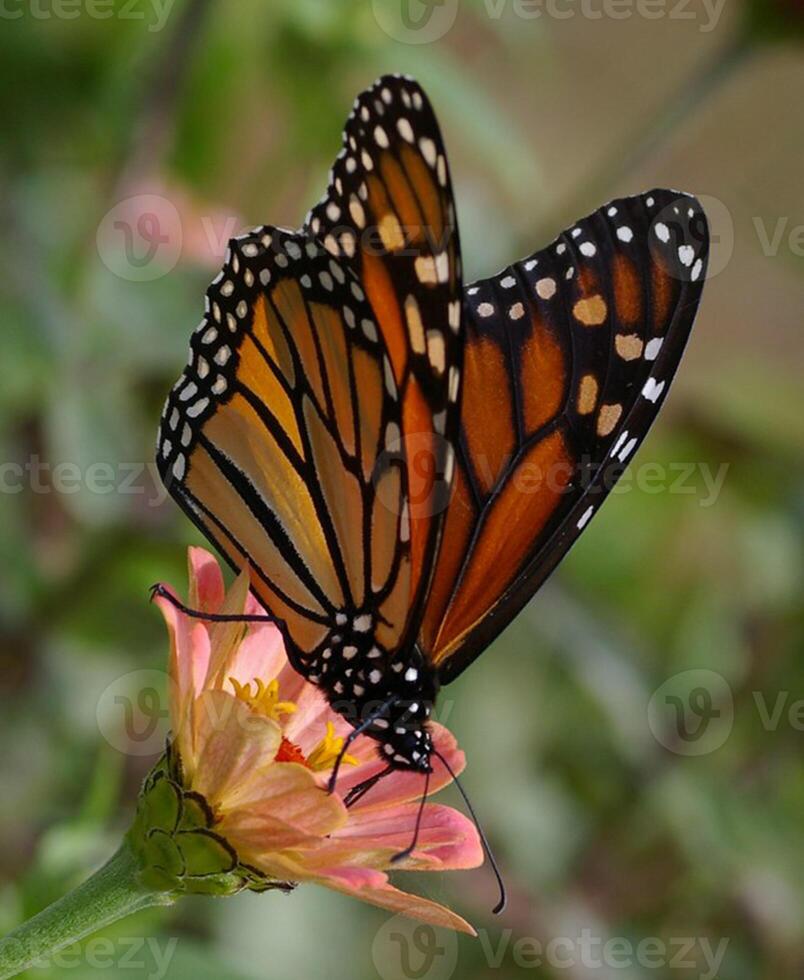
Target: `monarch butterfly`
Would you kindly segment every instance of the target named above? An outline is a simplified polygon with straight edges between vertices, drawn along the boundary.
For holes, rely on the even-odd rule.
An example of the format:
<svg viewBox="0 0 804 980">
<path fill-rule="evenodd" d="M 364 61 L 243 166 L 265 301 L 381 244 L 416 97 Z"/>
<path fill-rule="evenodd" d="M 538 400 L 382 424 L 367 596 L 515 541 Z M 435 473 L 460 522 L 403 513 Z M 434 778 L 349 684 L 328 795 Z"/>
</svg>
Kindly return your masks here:
<svg viewBox="0 0 804 980">
<path fill-rule="evenodd" d="M 230 242 L 223 269 L 207 290 L 205 316 L 192 336 L 189 362 L 167 399 L 158 436 L 157 462 L 168 491 L 235 569 L 248 568 L 252 589 L 283 632 L 291 661 L 355 727 L 376 739 L 388 767 L 430 772 L 433 747 L 427 725 L 439 687 L 455 679 L 505 628 L 576 541 L 647 432 L 668 390 L 694 321 L 706 275 L 709 236 L 702 206 L 692 196 L 664 189 L 612 202 L 575 225 L 549 246 L 492 277 L 463 288 L 457 223 L 447 158 L 434 113 L 423 90 L 409 77 L 385 76 L 358 97 L 326 193 L 297 232 L 264 225 Z"/>
</svg>

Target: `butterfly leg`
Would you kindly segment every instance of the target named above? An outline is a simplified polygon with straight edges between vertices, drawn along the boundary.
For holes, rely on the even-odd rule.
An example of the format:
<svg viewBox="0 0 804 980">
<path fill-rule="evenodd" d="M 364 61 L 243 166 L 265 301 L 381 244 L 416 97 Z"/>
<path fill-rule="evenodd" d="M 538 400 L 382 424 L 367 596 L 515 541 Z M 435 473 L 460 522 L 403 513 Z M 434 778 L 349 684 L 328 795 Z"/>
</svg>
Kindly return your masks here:
<svg viewBox="0 0 804 980">
<path fill-rule="evenodd" d="M 368 793 L 380 780 L 393 771 L 393 766 L 388 766 L 379 772 L 374 774 L 355 786 L 348 792 L 344 798 L 344 805 L 348 808 L 354 805 Z"/>
<path fill-rule="evenodd" d="M 353 729 L 345 739 L 334 765 L 327 786 L 327 792 L 331 794 L 334 790 L 340 766 L 349 748 L 356 738 L 363 733 L 379 718 L 386 714 L 393 705 L 398 701 L 398 697 L 394 695 L 384 702 L 364 719 L 358 726 Z"/>
<path fill-rule="evenodd" d="M 174 596 L 161 584 L 155 584 L 150 590 L 151 601 L 158 597 L 165 599 L 181 612 L 189 617 L 201 619 L 213 622 L 264 623 L 271 623 L 276 622 L 272 616 L 254 614 L 250 615 L 242 614 L 215 614 L 189 608 Z"/>
</svg>

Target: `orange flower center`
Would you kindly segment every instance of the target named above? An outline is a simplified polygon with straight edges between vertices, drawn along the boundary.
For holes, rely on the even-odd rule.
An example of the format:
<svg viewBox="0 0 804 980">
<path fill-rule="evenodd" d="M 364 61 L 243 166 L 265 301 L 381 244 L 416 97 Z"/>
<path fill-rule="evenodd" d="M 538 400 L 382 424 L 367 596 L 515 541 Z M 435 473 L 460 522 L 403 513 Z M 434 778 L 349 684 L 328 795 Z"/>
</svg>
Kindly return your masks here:
<svg viewBox="0 0 804 980">
<path fill-rule="evenodd" d="M 275 762 L 295 762 L 303 765 L 308 766 L 308 761 L 299 747 L 287 738 L 283 736 L 275 758 Z"/>
</svg>

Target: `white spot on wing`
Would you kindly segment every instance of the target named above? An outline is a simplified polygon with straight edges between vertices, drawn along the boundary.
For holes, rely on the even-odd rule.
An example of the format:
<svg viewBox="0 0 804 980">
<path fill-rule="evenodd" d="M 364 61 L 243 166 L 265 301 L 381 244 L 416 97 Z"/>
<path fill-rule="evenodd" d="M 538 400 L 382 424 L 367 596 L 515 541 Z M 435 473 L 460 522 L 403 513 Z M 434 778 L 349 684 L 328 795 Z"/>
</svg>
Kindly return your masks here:
<svg viewBox="0 0 804 980">
<path fill-rule="evenodd" d="M 448 319 L 449 325 L 454 332 L 459 331 L 461 316 L 461 305 L 459 300 L 449 302 L 448 313 Z"/>
<path fill-rule="evenodd" d="M 628 457 L 632 454 L 637 444 L 638 440 L 635 436 L 622 448 L 618 455 L 619 460 L 624 463 Z"/>
<path fill-rule="evenodd" d="M 419 146 L 424 157 L 429 166 L 434 167 L 437 159 L 437 151 L 436 146 L 433 140 L 427 137 L 422 137 L 419 142 Z"/>
<path fill-rule="evenodd" d="M 645 361 L 654 361 L 658 355 L 663 343 L 663 338 L 660 337 L 651 339 L 646 345 L 644 355 Z"/>
<path fill-rule="evenodd" d="M 663 223 L 658 223 L 655 227 L 655 234 L 662 242 L 667 243 L 670 239 L 670 231 L 667 225 Z"/>
<path fill-rule="evenodd" d="M 664 381 L 657 383 L 654 378 L 649 378 L 642 390 L 642 396 L 653 403 L 656 403 L 661 395 L 665 387 L 665 383 Z"/>
<path fill-rule="evenodd" d="M 414 135 L 412 127 L 408 119 L 404 117 L 400 117 L 397 122 L 397 128 L 403 139 L 410 143 L 414 142 Z"/>
<path fill-rule="evenodd" d="M 555 294 L 557 290 L 557 286 L 555 280 L 551 278 L 545 278 L 538 281 L 536 285 L 536 291 L 540 298 L 547 300 L 551 299 Z"/>
</svg>

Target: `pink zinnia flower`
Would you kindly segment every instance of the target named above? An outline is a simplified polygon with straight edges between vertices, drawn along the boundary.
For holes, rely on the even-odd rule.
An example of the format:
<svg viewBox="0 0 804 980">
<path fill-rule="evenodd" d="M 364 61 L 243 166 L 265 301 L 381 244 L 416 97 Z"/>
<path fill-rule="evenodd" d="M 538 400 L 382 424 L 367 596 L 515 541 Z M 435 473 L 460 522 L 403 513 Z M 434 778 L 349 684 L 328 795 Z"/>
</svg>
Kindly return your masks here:
<svg viewBox="0 0 804 980">
<path fill-rule="evenodd" d="M 393 771 L 348 809 L 343 800 L 349 790 L 384 768 L 372 739 L 358 737 L 343 762 L 334 794 L 325 791 L 328 777 L 350 725 L 331 709 L 323 695 L 289 666 L 279 630 L 272 624 L 213 623 L 186 616 L 165 598 L 156 599 L 171 634 L 170 670 L 173 747 L 179 758 L 183 792 L 203 796 L 215 834 L 235 853 L 239 866 L 255 870 L 273 881 L 314 882 L 373 904 L 438 925 L 475 934 L 467 922 L 444 906 L 393 887 L 386 873 L 388 869 L 435 871 L 471 868 L 481 864 L 484 856 L 476 829 L 467 817 L 450 807 L 428 802 L 424 807 L 417 847 L 409 857 L 392 866 L 392 858 L 410 844 L 423 786 L 422 775 Z M 211 613 L 260 614 L 265 612 L 248 590 L 247 577 L 241 574 L 227 594 L 216 558 L 202 548 L 189 549 L 190 590 L 188 606 Z M 448 730 L 433 723 L 433 741 L 456 774 L 463 769 L 466 759 Z M 434 793 L 452 781 L 444 766 L 435 760 L 429 788 Z"/>
</svg>

